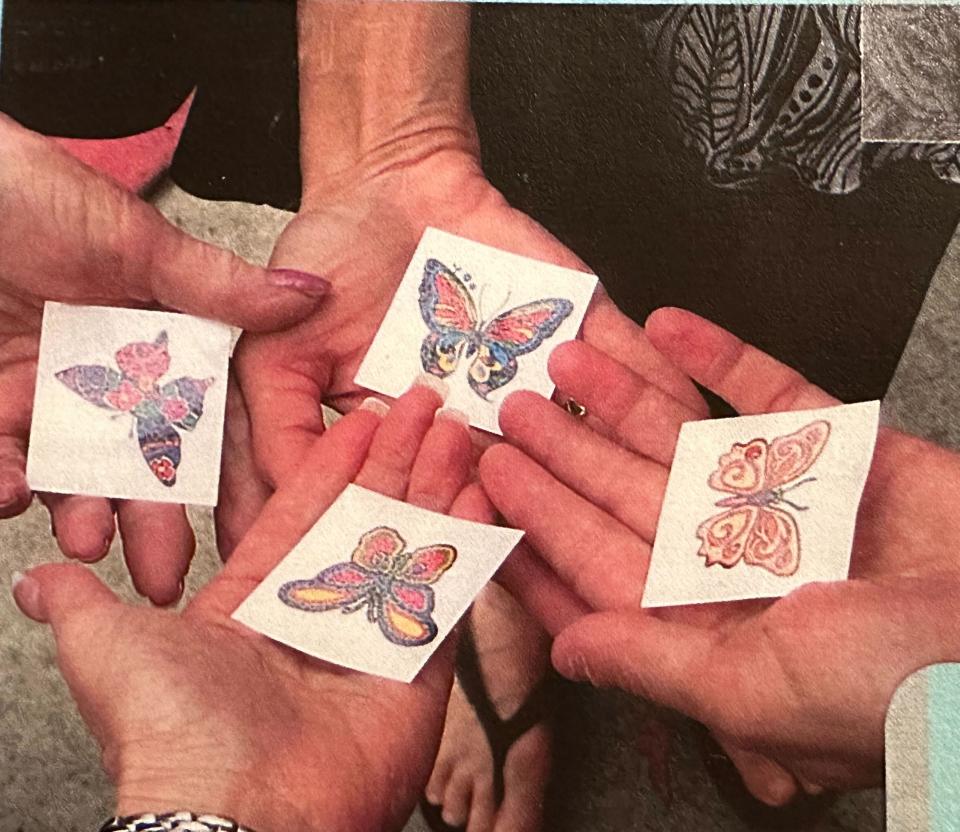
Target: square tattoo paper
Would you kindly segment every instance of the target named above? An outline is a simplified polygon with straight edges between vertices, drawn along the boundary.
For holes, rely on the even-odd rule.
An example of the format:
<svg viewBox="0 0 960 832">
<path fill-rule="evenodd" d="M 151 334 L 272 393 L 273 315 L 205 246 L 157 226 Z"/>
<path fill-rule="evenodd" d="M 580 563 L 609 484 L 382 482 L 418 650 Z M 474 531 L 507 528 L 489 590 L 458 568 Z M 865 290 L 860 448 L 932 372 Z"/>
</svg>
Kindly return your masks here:
<svg viewBox="0 0 960 832">
<path fill-rule="evenodd" d="M 410 683 L 522 536 L 523 532 L 453 518 L 421 509 L 351 484 L 294 548 L 236 610 L 233 618 L 273 639 L 318 658 L 344 667 Z"/>
<path fill-rule="evenodd" d="M 356 384 L 395 398 L 407 390 L 415 378 L 424 371 L 445 379 L 451 388 L 446 404 L 468 414 L 472 425 L 499 435 L 498 408 L 504 398 L 518 389 L 533 390 L 549 398 L 555 388 L 546 370 L 550 353 L 558 344 L 576 337 L 597 283 L 596 276 L 523 257 L 428 227 L 425 232 L 375 338 L 355 378 Z"/>
<path fill-rule="evenodd" d="M 228 366 L 232 337 L 231 328 L 215 322 L 169 312 L 46 303 L 44 311 L 26 476 L 32 489 L 40 491 L 214 506 L 217 502 Z"/>
<path fill-rule="evenodd" d="M 847 579 L 857 511 L 872 459 L 878 424 L 879 402 L 868 402 L 821 409 L 689 422 L 681 429 L 657 531 L 641 606 L 655 607 L 783 596 L 802 584 L 817 581 L 834 581 Z"/>
</svg>

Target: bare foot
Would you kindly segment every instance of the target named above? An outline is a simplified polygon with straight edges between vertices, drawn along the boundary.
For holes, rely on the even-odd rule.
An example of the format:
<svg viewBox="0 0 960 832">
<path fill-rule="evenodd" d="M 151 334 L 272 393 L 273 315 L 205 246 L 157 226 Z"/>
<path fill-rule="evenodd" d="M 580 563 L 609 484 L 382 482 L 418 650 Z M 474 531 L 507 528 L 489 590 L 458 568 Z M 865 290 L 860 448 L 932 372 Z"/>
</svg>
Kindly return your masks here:
<svg viewBox="0 0 960 832">
<path fill-rule="evenodd" d="M 426 793 L 428 802 L 441 807 L 444 822 L 452 826 L 466 826 L 468 832 L 538 832 L 542 825 L 543 801 L 550 765 L 550 733 L 546 725 L 540 722 L 519 738 L 510 748 L 504 768 L 504 799 L 498 810 L 495 803 L 494 762 L 485 732 L 459 683 L 455 682 L 449 703 L 441 745 Z M 541 680 L 549 666 L 549 643 L 546 635 L 505 590 L 491 583 L 476 600 L 471 616 L 471 626 L 482 675 L 494 707 L 501 719 L 508 719 L 520 708 Z"/>
</svg>

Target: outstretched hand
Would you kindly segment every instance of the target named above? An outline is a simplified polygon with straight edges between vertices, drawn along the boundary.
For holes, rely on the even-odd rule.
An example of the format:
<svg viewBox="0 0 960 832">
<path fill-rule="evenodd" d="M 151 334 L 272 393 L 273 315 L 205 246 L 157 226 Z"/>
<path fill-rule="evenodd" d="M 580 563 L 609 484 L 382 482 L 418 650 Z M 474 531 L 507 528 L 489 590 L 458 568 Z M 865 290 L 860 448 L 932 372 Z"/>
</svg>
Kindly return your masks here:
<svg viewBox="0 0 960 832">
<path fill-rule="evenodd" d="M 167 308 L 221 320 L 259 332 L 290 326 L 313 310 L 328 285 L 312 275 L 259 269 L 222 250 L 196 241 L 165 221 L 155 209 L 70 157 L 53 142 L 0 115 L 0 213 L 4 217 L 0 227 L 0 517 L 15 516 L 27 508 L 32 496 L 24 475 L 43 303 L 49 300 L 88 304 Z M 159 604 L 175 600 L 194 548 L 193 535 L 181 506 L 126 501 L 117 503 L 117 519 L 125 544 L 125 553 L 136 588 Z M 105 555 L 115 531 L 114 513 L 109 500 L 78 496 L 44 495 L 61 549 L 68 556 L 91 562 Z"/>
<path fill-rule="evenodd" d="M 221 552 L 228 553 L 254 515 L 249 508 L 257 501 L 251 483 L 258 476 L 268 488 L 277 486 L 296 468 L 304 450 L 323 429 L 321 402 L 347 413 L 365 394 L 352 381 L 381 322 L 424 230 L 430 225 L 499 248 L 569 268 L 589 271 L 582 261 L 535 221 L 510 206 L 485 178 L 472 152 L 448 149 L 374 174 L 361 171 L 349 177 L 350 187 L 304 207 L 282 234 L 273 252 L 272 265 L 313 270 L 332 281 L 331 297 L 308 321 L 279 334 L 243 337 L 235 363 L 253 434 L 239 432 L 228 439 L 235 470 L 226 472 L 218 520 Z M 642 339 L 632 335 L 632 324 L 599 289 L 583 324 L 583 339 L 602 350 L 617 354 L 638 372 L 647 375 L 701 412 L 704 406 L 694 386 Z M 254 453 L 242 465 L 251 436 Z"/>
<path fill-rule="evenodd" d="M 413 684 L 407 685 L 339 668 L 289 649 L 230 619 L 231 613 L 287 553 L 350 482 L 420 506 L 479 521 L 488 521 L 487 503 L 478 485 L 464 487 L 470 463 L 470 438 L 463 424 L 439 411 L 440 397 L 429 387 L 415 386 L 384 416 L 364 407 L 342 420 L 311 447 L 298 474 L 278 490 L 225 569 L 190 602 L 183 613 L 124 605 L 86 568 L 67 564 L 36 567 L 14 587 L 16 602 L 29 617 L 52 625 L 60 666 L 81 713 L 103 749 L 105 765 L 117 785 L 120 814 L 188 809 L 221 814 L 263 832 L 296 826 L 308 830 L 399 829 L 409 816 L 427 779 L 438 746 L 452 674 L 453 638 L 443 643 Z"/>
<path fill-rule="evenodd" d="M 566 677 L 625 689 L 688 714 L 711 727 L 760 797 L 776 804 L 789 797 L 798 784 L 809 791 L 863 786 L 881 781 L 884 713 L 898 682 L 927 663 L 960 659 L 960 639 L 944 623 L 960 613 L 960 573 L 952 546 L 960 531 L 955 495 L 960 492 L 960 457 L 929 443 L 882 427 L 859 515 L 849 581 L 806 585 L 779 600 L 690 606 L 650 612 L 638 610 L 670 461 L 681 422 L 694 416 L 626 368 L 583 344 L 569 344 L 554 353 L 550 367 L 559 388 L 586 404 L 626 448 L 589 430 L 548 402 L 527 393 L 516 394 L 505 403 L 502 427 L 515 448 L 503 445 L 489 449 L 481 460 L 481 482 L 509 523 L 522 525 L 537 552 L 512 558 L 504 574 L 509 585 L 558 634 L 553 647 L 553 664 Z M 838 402 L 794 371 L 705 320 L 682 310 L 662 309 L 652 315 L 645 326 L 649 339 L 678 367 L 745 414 L 828 406 Z"/>
</svg>

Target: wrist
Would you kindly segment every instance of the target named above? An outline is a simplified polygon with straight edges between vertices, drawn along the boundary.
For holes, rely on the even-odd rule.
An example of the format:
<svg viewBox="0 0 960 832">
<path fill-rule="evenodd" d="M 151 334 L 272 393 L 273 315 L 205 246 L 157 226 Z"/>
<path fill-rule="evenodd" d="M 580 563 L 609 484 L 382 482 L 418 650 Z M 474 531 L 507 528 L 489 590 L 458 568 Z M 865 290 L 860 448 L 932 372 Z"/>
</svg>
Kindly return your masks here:
<svg viewBox="0 0 960 832">
<path fill-rule="evenodd" d="M 366 149 L 357 149 L 355 153 L 333 155 L 325 154 L 322 149 L 311 150 L 310 142 L 304 139 L 301 150 L 302 190 L 301 205 L 307 209 L 327 206 L 341 200 L 345 194 L 393 176 L 398 180 L 429 170 L 433 175 L 462 175 L 468 172 L 481 173 L 479 145 L 472 122 L 469 118 L 459 125 L 453 118 L 445 123 L 407 125 L 407 130 L 383 134 Z"/>
</svg>

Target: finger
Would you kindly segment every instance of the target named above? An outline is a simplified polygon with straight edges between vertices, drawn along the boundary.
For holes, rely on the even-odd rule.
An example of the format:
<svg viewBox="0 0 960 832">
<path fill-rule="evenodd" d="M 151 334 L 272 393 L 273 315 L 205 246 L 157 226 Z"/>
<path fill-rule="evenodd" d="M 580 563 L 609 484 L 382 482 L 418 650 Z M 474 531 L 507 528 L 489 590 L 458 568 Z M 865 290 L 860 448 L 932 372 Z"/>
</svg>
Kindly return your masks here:
<svg viewBox="0 0 960 832">
<path fill-rule="evenodd" d="M 707 658 L 717 647 L 712 633 L 682 624 L 662 621 L 649 614 L 634 612 L 602 612 L 586 616 L 558 635 L 552 649 L 553 665 L 560 674 L 574 681 L 586 681 L 598 687 L 617 687 L 683 713 L 709 725 L 714 724 L 708 713 L 709 691 L 704 672 Z M 725 698 L 740 695 L 741 691 L 724 691 Z M 713 652 L 712 662 L 722 661 L 722 657 Z"/>
<path fill-rule="evenodd" d="M 663 354 L 694 379 L 717 394 L 741 413 L 760 413 L 819 408 L 838 404 L 837 400 L 805 379 L 801 374 L 705 319 L 685 310 L 673 308 L 662 308 L 651 314 L 646 323 L 646 330 L 652 342 Z"/>
<path fill-rule="evenodd" d="M 746 789 L 758 800 L 770 806 L 784 806 L 797 796 L 799 789 L 798 782 L 791 773 L 771 759 L 747 749 L 724 737 L 714 734 L 716 740 L 736 768 Z"/>
<path fill-rule="evenodd" d="M 393 403 L 386 415 L 371 444 L 368 456 L 356 480 L 357 485 L 373 490 L 392 498 L 402 500 L 407 492 L 413 466 L 422 443 L 434 420 L 434 414 L 442 404 L 445 396 L 445 388 L 440 380 L 424 373 L 409 390 Z"/>
<path fill-rule="evenodd" d="M 593 610 L 568 588 L 545 562 L 522 541 L 499 569 L 496 578 L 521 605 L 540 622 L 550 635 L 554 636 Z"/>
<path fill-rule="evenodd" d="M 0 437 L 0 520 L 16 516 L 24 512 L 31 504 L 33 495 L 25 477 L 25 442 L 19 437 L 7 435 Z"/>
<path fill-rule="evenodd" d="M 362 406 L 339 421 L 317 440 L 297 472 L 271 497 L 257 521 L 234 552 L 224 570 L 198 594 L 188 608 L 188 614 L 229 615 L 237 606 L 308 531 L 358 473 L 381 421 L 379 413 Z"/>
<path fill-rule="evenodd" d="M 511 526 L 525 530 L 527 543 L 538 552 L 564 582 L 589 605 L 597 609 L 620 608 L 636 608 L 639 604 L 649 558 L 650 546 L 619 521 L 569 489 L 523 453 L 504 442 L 488 449 L 481 459 L 479 468 L 482 486 L 495 506 Z"/>
<path fill-rule="evenodd" d="M 36 622 L 50 624 L 56 633 L 62 631 L 63 626 L 74 613 L 100 606 L 120 603 L 116 596 L 87 568 L 74 564 L 50 564 L 33 568 L 24 575 L 14 575 L 12 591 L 17 606 L 23 613 Z"/>
<path fill-rule="evenodd" d="M 103 498 L 47 493 L 38 495 L 49 511 L 54 535 L 63 554 L 68 557 L 88 562 L 98 561 L 107 554 L 115 533 L 115 519 L 109 501 Z"/>
<path fill-rule="evenodd" d="M 146 283 L 154 299 L 165 307 L 223 321 L 253 332 L 267 332 L 286 328 L 311 315 L 330 290 L 330 283 L 318 274 L 292 269 L 265 269 L 251 264 L 228 251 L 199 241 L 175 228 L 148 205 L 140 203 L 136 224 L 130 226 L 134 233 L 123 244 L 141 248 L 139 253 L 131 251 L 126 266 L 135 281 Z"/>
<path fill-rule="evenodd" d="M 262 479 L 254 458 L 249 417 L 241 390 L 232 375 L 228 385 L 220 484 L 218 504 L 214 512 L 217 548 L 222 559 L 226 560 L 255 521 L 273 491 Z"/>
<path fill-rule="evenodd" d="M 406 499 L 411 504 L 437 512 L 446 513 L 467 482 L 472 462 L 472 443 L 469 431 L 469 421 L 467 415 L 453 409 L 441 409 L 436 412 L 433 424 L 424 438 L 410 473 Z"/>
<path fill-rule="evenodd" d="M 583 341 L 621 362 L 642 378 L 653 384 L 697 414 L 698 419 L 708 416 L 707 405 L 685 372 L 665 357 L 651 342 L 643 328 L 619 310 L 602 288 L 599 286 L 583 324 Z"/>
<path fill-rule="evenodd" d="M 500 407 L 499 422 L 505 438 L 592 504 L 615 517 L 649 542 L 653 540 L 669 470 L 658 463 L 632 453 L 621 446 L 601 436 L 551 402 L 532 392 L 520 391 L 509 395 Z"/>
<path fill-rule="evenodd" d="M 180 505 L 131 500 L 124 500 L 117 503 L 117 522 L 123 543 L 124 557 L 135 589 L 156 605 L 165 606 L 175 603 L 182 595 L 184 583 L 195 549 L 195 538 L 184 507 Z"/>
<path fill-rule="evenodd" d="M 321 404 L 323 394 L 330 384 L 329 368 L 324 363 L 302 357 L 302 344 L 297 351 L 293 349 L 295 341 L 277 338 L 252 340 L 242 336 L 236 350 L 234 364 L 249 416 L 255 461 L 268 483 L 274 488 L 293 473 L 307 454 L 314 441 L 325 432 Z"/>
<path fill-rule="evenodd" d="M 588 412 L 613 428 L 616 436 L 628 447 L 664 465 L 670 465 L 681 425 L 702 415 L 698 409 L 690 408 L 604 353 L 582 342 L 568 342 L 555 349 L 549 360 L 549 371 L 558 388 L 587 408 Z"/>
</svg>

